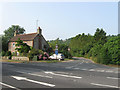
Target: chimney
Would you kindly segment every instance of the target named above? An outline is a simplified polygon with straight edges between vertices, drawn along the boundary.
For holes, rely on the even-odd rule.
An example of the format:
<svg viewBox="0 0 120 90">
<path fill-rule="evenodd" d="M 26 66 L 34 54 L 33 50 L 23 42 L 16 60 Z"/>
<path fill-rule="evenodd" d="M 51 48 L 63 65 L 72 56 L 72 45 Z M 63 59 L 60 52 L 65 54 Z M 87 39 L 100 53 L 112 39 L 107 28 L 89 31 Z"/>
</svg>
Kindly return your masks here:
<svg viewBox="0 0 120 90">
<path fill-rule="evenodd" d="M 17 30 L 15 30 L 14 35 L 15 36 L 17 36 L 17 32 L 18 34 Z"/>
<path fill-rule="evenodd" d="M 37 32 L 40 36 L 42 33 L 42 29 L 39 27 L 38 26 Z"/>
</svg>

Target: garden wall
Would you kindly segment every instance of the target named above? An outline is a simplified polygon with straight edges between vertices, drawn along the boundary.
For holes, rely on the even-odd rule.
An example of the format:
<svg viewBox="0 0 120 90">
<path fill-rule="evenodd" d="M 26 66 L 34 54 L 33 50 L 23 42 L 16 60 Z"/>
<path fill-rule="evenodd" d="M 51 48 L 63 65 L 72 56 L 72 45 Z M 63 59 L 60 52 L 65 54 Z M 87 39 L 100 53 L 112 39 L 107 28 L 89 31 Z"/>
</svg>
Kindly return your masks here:
<svg viewBox="0 0 120 90">
<path fill-rule="evenodd" d="M 20 60 L 29 61 L 29 58 L 28 57 L 18 56 L 12 56 L 12 60 Z M 9 57 L 6 56 L 2 57 L 2 59 L 9 59 L 7 58 Z"/>
</svg>

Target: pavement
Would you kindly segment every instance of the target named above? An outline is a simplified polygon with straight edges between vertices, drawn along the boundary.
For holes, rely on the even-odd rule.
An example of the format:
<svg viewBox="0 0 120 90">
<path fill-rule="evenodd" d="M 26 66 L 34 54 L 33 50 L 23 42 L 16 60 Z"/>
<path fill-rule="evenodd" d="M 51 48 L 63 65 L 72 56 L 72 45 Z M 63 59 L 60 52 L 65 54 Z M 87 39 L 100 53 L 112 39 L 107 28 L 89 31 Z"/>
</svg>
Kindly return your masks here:
<svg viewBox="0 0 120 90">
<path fill-rule="evenodd" d="M 119 75 L 118 68 L 93 63 L 92 61 L 87 59 L 81 58 L 73 58 L 76 60 L 72 61 L 72 60 L 68 62 L 47 63 L 43 62 L 37 63 L 34 62 L 30 63 L 16 63 L 6 62 L 2 62 L 2 81 L 0 81 L 0 85 L 2 85 L 2 88 L 3 90 L 8 88 L 13 89 L 20 90 L 25 89 L 29 89 L 46 88 L 86 88 L 100 88 L 100 90 L 104 90 L 105 88 L 110 89 L 110 88 L 114 89 L 114 88 L 118 89 L 120 88 L 119 83 L 120 76 Z"/>
</svg>

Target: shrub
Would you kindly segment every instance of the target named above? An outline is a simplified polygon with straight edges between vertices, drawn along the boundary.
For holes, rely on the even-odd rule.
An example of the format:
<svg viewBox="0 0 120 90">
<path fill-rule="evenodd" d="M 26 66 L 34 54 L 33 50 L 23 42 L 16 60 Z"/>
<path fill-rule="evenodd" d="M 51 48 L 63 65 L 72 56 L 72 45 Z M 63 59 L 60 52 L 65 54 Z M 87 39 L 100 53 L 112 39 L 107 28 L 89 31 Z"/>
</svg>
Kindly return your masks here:
<svg viewBox="0 0 120 90">
<path fill-rule="evenodd" d="M 102 53 L 102 58 L 104 58 L 106 62 L 107 60 L 109 64 L 113 64 L 120 65 L 120 53 L 119 42 L 120 38 L 118 37 L 112 37 L 112 38 L 108 40 L 108 42 L 104 44 L 103 48 L 100 50 L 105 50 L 103 52 L 105 53 Z"/>
<path fill-rule="evenodd" d="M 2 51 L 2 56 L 5 56 L 6 52 L 5 54 L 5 51 Z"/>
<path fill-rule="evenodd" d="M 5 55 L 5 56 L 9 56 L 12 55 L 11 52 L 12 51 L 7 51 Z"/>
<path fill-rule="evenodd" d="M 30 50 L 30 52 L 28 53 L 28 57 L 31 61 L 35 55 L 43 54 L 43 51 L 42 50 L 38 50 L 33 48 L 34 49 Z"/>
<path fill-rule="evenodd" d="M 13 52 L 13 56 L 17 56 L 17 52 L 15 52 L 17 51 Z"/>
</svg>

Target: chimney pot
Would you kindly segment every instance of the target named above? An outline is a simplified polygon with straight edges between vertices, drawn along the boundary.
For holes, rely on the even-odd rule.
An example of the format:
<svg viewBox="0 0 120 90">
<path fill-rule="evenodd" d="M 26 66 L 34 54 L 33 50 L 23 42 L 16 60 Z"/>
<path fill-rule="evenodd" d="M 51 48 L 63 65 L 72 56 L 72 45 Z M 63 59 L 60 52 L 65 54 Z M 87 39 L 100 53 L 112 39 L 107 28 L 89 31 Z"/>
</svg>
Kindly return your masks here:
<svg viewBox="0 0 120 90">
<path fill-rule="evenodd" d="M 38 26 L 37 32 L 40 36 L 42 32 L 42 29 L 39 27 Z"/>
</svg>

